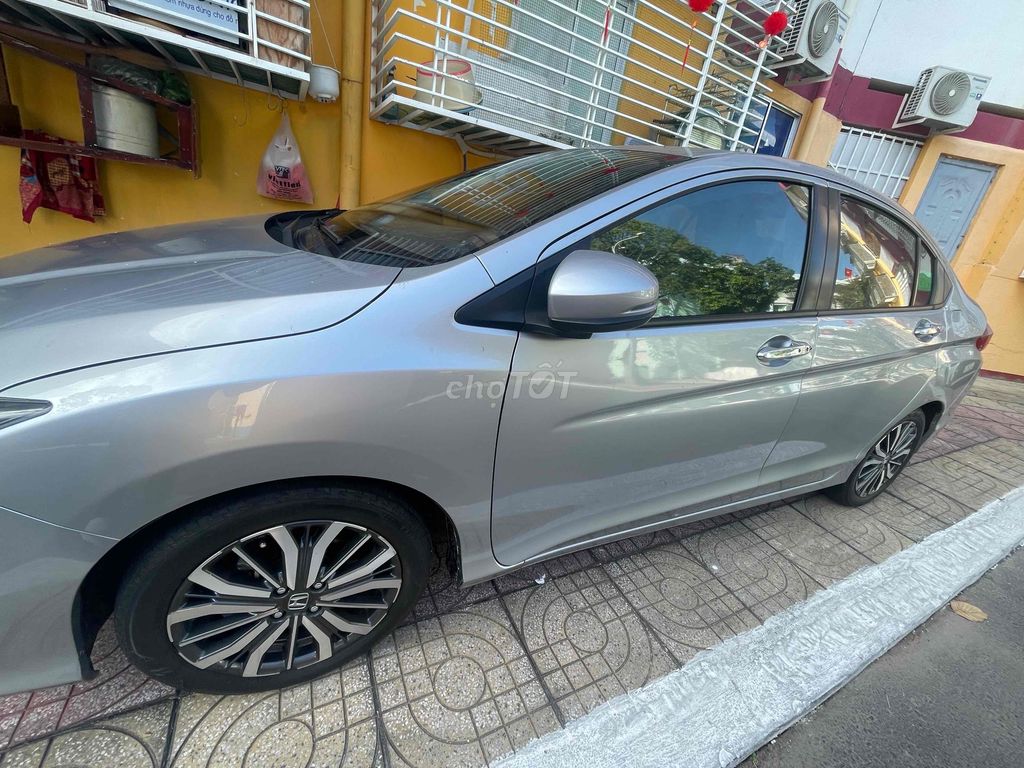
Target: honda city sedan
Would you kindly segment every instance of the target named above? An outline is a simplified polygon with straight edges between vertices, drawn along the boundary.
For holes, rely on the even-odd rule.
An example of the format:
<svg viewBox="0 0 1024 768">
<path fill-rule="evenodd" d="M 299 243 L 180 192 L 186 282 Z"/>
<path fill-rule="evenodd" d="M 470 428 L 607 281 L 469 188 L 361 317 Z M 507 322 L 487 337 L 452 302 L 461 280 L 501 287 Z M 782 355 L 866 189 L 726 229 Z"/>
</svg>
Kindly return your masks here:
<svg viewBox="0 0 1024 768">
<path fill-rule="evenodd" d="M 463 585 L 609 541 L 822 489 L 844 504 L 861 505 L 884 491 L 968 391 L 991 333 L 981 309 L 965 294 L 932 237 L 897 203 L 826 169 L 770 157 L 676 149 L 617 147 L 554 151 L 493 165 L 394 199 L 345 211 L 305 211 L 107 235 L 0 260 L 0 694 L 91 677 L 89 655 L 98 627 L 112 615 L 123 650 L 142 671 L 175 687 L 216 692 L 263 691 L 317 677 L 365 651 L 401 623 L 421 593 L 440 550 Z"/>
</svg>

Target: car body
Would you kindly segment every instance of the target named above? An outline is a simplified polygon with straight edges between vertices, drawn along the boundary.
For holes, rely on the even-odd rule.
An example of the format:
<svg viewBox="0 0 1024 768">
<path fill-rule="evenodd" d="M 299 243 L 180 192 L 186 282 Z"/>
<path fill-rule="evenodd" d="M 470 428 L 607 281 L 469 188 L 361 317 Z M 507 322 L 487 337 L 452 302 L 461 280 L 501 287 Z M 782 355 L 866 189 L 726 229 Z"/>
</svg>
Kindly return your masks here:
<svg viewBox="0 0 1024 768">
<path fill-rule="evenodd" d="M 823 168 L 757 155 L 630 148 L 561 151 L 519 160 L 419 194 L 446 204 L 445 215 L 415 224 L 422 246 L 395 258 L 391 239 L 361 239 L 356 260 L 330 255 L 347 233 L 316 234 L 337 211 L 201 223 L 105 236 L 0 260 L 0 693 L 68 682 L 91 674 L 88 654 L 97 624 L 109 610 L 120 577 L 164 531 L 254 490 L 320 482 L 381 489 L 421 513 L 427 527 L 451 538 L 461 583 L 474 584 L 523 565 L 642 532 L 842 484 L 887 431 L 911 413 L 924 414 L 914 446 L 941 426 L 977 376 L 986 323 L 925 230 L 896 203 Z M 632 295 L 643 295 L 647 269 L 704 268 L 718 286 L 695 300 L 683 279 L 674 295 L 658 297 L 659 316 L 597 327 L 571 312 L 606 293 L 598 283 L 623 279 L 623 252 L 641 264 Z M 751 207 L 684 257 L 658 252 L 659 236 L 681 248 L 702 238 L 700 216 L 729 208 L 730 196 Z M 730 311 L 730 303 L 765 290 L 778 292 L 767 311 Z M 386 205 L 345 219 L 403 225 Z M 737 248 L 780 254 L 766 259 L 714 249 L 740 229 Z M 563 310 L 543 290 L 560 275 L 569 296 Z M 850 291 L 883 307 L 836 307 Z M 900 242 L 916 265 L 885 263 Z M 294 246 L 299 231 L 315 239 L 322 254 Z M 688 206 L 700 192 L 705 206 L 677 212 L 667 204 Z M 701 313 L 698 303 L 715 301 L 716 314 Z M 762 199 L 773 215 L 758 218 Z"/>
</svg>

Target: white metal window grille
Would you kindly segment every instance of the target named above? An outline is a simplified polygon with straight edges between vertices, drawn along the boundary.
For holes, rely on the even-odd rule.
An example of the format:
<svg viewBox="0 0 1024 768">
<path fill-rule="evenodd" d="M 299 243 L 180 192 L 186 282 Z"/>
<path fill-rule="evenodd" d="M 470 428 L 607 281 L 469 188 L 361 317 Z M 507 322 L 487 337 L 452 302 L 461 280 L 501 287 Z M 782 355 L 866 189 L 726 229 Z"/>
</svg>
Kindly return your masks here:
<svg viewBox="0 0 1024 768">
<path fill-rule="evenodd" d="M 844 127 L 841 131 L 828 164 L 832 168 L 861 183 L 895 199 L 900 196 L 923 144 L 921 141 L 860 128 Z"/>
<path fill-rule="evenodd" d="M 767 105 L 765 79 L 775 76 L 769 65 L 779 58 L 769 49 L 759 47 L 763 20 L 773 9 L 792 9 L 788 0 L 719 0 L 692 25 L 686 2 L 675 0 L 372 0 L 371 83 L 371 114 L 379 120 L 456 138 L 477 148 L 505 154 L 530 153 L 549 147 L 637 144 L 687 145 L 754 151 Z"/>
<path fill-rule="evenodd" d="M 0 0 L 0 21 L 98 45 L 131 48 L 162 58 L 174 67 L 290 98 L 304 98 L 308 87 L 310 58 L 310 0 L 192 0 L 178 4 L 161 0 Z"/>
</svg>

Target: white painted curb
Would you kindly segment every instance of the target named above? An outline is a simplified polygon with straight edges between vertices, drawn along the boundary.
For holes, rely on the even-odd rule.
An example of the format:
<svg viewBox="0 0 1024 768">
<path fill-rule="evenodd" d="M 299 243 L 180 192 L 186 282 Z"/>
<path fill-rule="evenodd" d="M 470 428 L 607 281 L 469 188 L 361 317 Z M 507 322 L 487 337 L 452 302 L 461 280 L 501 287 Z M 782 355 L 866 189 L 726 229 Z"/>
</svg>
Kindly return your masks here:
<svg viewBox="0 0 1024 768">
<path fill-rule="evenodd" d="M 929 537 L 877 565 L 865 569 L 772 617 L 760 626 L 699 654 L 686 666 L 649 685 L 616 698 L 560 730 L 541 737 L 499 763 L 502 768 L 641 768 L 666 766 L 724 768 L 737 763 L 814 708 L 1024 541 L 1024 486 L 991 503 L 960 522 Z"/>
</svg>

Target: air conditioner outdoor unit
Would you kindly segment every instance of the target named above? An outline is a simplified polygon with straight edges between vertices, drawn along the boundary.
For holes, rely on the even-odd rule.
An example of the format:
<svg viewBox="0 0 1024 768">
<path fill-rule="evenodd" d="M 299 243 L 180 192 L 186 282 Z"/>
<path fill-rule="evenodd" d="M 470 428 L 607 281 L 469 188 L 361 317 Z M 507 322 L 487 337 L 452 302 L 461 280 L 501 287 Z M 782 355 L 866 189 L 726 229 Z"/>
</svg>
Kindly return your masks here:
<svg viewBox="0 0 1024 768">
<path fill-rule="evenodd" d="M 770 65 L 773 69 L 790 68 L 791 78 L 810 83 L 830 79 L 835 68 L 848 22 L 848 17 L 833 0 L 797 0 L 790 23 L 780 36 L 775 51 L 782 57 L 782 61 Z"/>
<path fill-rule="evenodd" d="M 893 126 L 895 128 L 921 124 L 942 131 L 956 130 L 966 128 L 973 122 L 983 95 L 991 78 L 946 67 L 936 66 L 922 71 L 912 92 L 905 97 L 898 116 Z"/>
</svg>

